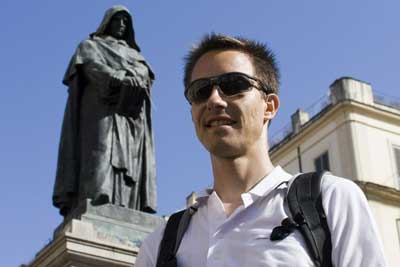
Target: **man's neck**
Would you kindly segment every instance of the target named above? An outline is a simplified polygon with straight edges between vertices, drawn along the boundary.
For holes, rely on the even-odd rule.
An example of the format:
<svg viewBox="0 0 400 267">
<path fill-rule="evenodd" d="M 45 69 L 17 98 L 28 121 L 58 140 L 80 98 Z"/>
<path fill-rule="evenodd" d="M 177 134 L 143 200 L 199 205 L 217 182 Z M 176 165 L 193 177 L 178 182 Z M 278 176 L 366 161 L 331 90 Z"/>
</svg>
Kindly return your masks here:
<svg viewBox="0 0 400 267">
<path fill-rule="evenodd" d="M 238 207 L 242 204 L 241 194 L 249 191 L 263 178 L 272 171 L 274 167 L 268 156 L 268 150 L 263 151 L 255 151 L 242 157 L 232 158 L 223 158 L 211 155 L 214 179 L 214 189 L 223 203 L 224 205 L 225 211 L 228 216 Z"/>
</svg>

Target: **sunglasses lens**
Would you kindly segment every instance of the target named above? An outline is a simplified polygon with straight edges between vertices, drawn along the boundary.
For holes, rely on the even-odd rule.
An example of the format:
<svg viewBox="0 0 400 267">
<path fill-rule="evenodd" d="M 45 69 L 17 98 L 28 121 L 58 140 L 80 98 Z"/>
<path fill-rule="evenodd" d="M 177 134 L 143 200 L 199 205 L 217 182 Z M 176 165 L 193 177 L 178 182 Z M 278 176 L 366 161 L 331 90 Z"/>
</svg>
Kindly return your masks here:
<svg viewBox="0 0 400 267">
<path fill-rule="evenodd" d="M 197 81 L 196 81 L 188 88 L 187 93 L 187 97 L 190 102 L 199 102 L 207 100 L 210 95 L 212 88 L 212 87 L 211 83 L 207 80 L 199 80 Z"/>
<path fill-rule="evenodd" d="M 231 96 L 247 91 L 252 85 L 249 80 L 242 76 L 236 75 L 235 76 L 227 77 L 227 79 L 222 81 L 221 81 L 219 85 L 223 93 L 227 96 Z"/>
<path fill-rule="evenodd" d="M 212 86 L 210 85 L 206 85 L 201 87 L 200 87 L 196 90 L 194 98 L 194 101 L 198 102 L 207 100 L 209 98 L 212 88 Z"/>
</svg>

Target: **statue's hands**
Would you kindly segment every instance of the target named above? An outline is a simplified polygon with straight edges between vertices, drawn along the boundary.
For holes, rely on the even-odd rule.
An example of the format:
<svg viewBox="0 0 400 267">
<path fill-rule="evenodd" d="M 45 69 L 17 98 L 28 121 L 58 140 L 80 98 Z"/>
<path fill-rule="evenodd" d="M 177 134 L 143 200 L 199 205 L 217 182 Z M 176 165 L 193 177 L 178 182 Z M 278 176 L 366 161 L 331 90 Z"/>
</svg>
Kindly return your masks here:
<svg viewBox="0 0 400 267">
<path fill-rule="evenodd" d="M 126 76 L 128 77 L 125 77 L 122 83 L 123 86 L 131 87 L 132 89 L 139 90 L 146 90 L 149 86 L 148 81 L 146 80 L 139 80 L 134 77 L 130 76 Z"/>
<path fill-rule="evenodd" d="M 118 70 L 120 71 L 116 71 L 111 77 L 110 82 L 110 87 L 115 88 L 121 87 L 125 78 L 125 76 L 126 72 L 122 70 Z"/>
<path fill-rule="evenodd" d="M 134 88 L 138 87 L 138 83 L 136 79 L 133 77 L 128 76 L 130 77 L 125 77 L 122 82 L 123 86 L 131 87 Z"/>
</svg>

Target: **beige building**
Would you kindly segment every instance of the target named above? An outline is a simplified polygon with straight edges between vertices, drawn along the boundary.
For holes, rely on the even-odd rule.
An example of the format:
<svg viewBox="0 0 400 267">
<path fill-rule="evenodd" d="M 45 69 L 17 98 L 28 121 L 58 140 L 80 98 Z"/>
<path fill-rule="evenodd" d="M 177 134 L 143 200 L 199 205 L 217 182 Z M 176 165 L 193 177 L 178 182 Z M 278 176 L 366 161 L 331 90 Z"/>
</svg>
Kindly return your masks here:
<svg viewBox="0 0 400 267">
<path fill-rule="evenodd" d="M 382 238 L 389 266 L 400 266 L 400 104 L 392 100 L 374 95 L 370 84 L 351 78 L 346 77 L 336 80 L 330 87 L 329 98 L 322 101 L 323 105 L 314 115 L 298 109 L 293 115 L 290 129 L 284 129 L 280 132 L 280 136 L 272 136 L 271 141 L 270 153 L 273 163 L 281 166 L 288 171 L 292 173 L 313 171 L 320 169 L 326 169 L 339 176 L 348 177 L 353 180 L 359 185 L 366 195 L 377 222 Z"/>
</svg>

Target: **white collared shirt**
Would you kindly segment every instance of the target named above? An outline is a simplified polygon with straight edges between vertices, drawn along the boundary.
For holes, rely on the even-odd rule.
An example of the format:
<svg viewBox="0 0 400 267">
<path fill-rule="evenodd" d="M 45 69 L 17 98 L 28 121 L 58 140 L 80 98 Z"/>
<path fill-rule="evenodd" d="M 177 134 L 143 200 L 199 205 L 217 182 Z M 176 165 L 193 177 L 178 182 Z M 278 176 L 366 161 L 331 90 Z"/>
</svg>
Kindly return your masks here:
<svg viewBox="0 0 400 267">
<path fill-rule="evenodd" d="M 252 189 L 248 192 L 241 195 L 243 203 L 227 218 L 222 202 L 215 191 L 206 191 L 197 198 L 198 211 L 194 214 L 177 253 L 178 267 L 224 267 L 265 266 L 310 267 L 314 265 L 308 253 L 304 240 L 299 232 L 295 231 L 283 240 L 271 242 L 270 237 L 273 228 L 280 225 L 283 219 L 287 218 L 290 214 L 285 198 L 290 181 L 293 177 L 278 166 Z M 331 231 L 332 245 L 332 259 L 334 266 L 363 267 L 375 267 L 386 266 L 381 242 L 365 197 L 359 188 L 351 181 L 328 174 L 323 177 L 321 186 L 324 209 L 328 217 L 328 224 Z M 159 245 L 165 226 L 158 229 L 143 242 L 135 267 L 152 267 L 156 265 Z"/>
</svg>

